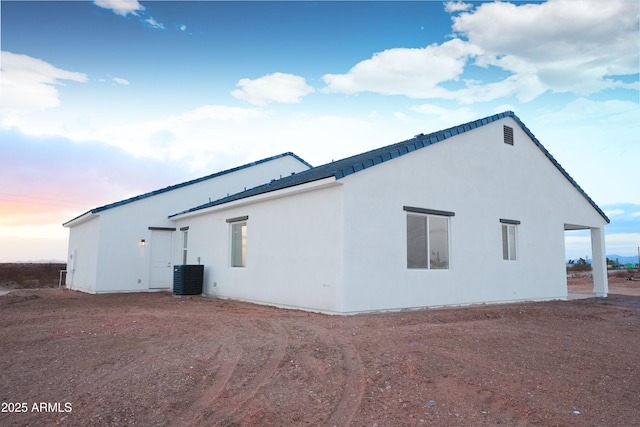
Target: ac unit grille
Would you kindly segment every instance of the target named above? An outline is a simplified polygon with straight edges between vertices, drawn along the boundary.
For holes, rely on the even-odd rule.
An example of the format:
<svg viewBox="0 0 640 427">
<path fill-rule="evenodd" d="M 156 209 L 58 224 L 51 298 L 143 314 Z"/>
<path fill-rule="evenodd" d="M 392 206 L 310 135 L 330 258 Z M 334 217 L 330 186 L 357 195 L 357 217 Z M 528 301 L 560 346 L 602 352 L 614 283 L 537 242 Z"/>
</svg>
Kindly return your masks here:
<svg viewBox="0 0 640 427">
<path fill-rule="evenodd" d="M 203 283 L 203 275 L 204 265 L 174 265 L 174 282 L 173 293 L 177 295 L 199 295 L 202 293 Z"/>
</svg>

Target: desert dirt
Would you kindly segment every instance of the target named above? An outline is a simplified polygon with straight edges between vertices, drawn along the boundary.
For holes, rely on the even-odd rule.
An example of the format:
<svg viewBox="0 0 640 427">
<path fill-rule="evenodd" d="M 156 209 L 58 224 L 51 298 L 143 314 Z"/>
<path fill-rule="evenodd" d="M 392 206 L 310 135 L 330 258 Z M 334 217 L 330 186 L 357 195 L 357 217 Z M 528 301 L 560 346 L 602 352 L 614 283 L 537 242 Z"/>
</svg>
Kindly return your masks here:
<svg viewBox="0 0 640 427">
<path fill-rule="evenodd" d="M 331 316 L 202 297 L 178 297 L 166 292 L 95 295 L 55 288 L 15 289 L 0 298 L 0 426 L 392 426 L 633 426 L 640 418 L 640 282 L 611 277 L 609 298 L 476 306 L 343 316 Z M 590 292 L 589 279 L 570 279 L 569 291 Z"/>
</svg>

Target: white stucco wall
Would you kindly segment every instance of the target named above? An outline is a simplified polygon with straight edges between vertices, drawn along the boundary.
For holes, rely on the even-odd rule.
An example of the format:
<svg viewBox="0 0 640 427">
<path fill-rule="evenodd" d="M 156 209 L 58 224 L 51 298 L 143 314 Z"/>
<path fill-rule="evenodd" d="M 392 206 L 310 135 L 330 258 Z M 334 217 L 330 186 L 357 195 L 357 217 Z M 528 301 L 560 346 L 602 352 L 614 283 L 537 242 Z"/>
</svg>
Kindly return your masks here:
<svg viewBox="0 0 640 427">
<path fill-rule="evenodd" d="M 98 262 L 97 255 L 98 238 L 100 230 L 100 217 L 94 217 L 75 226 L 73 231 L 70 235 L 69 240 L 67 258 L 67 274 L 65 280 L 65 284 L 68 289 L 81 290 L 87 292 L 95 292 L 96 286 L 96 276 Z"/>
<path fill-rule="evenodd" d="M 205 292 L 210 295 L 282 306 L 342 313 L 449 305 L 567 298 L 564 260 L 564 224 L 601 228 L 606 222 L 512 119 L 507 118 L 346 177 L 331 186 L 299 192 L 292 188 L 235 202 L 204 212 L 176 218 L 175 227 L 189 227 L 189 258 L 205 265 Z M 455 212 L 450 219 L 450 270 L 420 270 L 406 269 L 406 215 L 403 206 Z M 226 219 L 248 216 L 247 267 L 234 269 L 229 266 L 230 226 Z M 502 257 L 502 226 L 499 219 L 518 220 L 517 261 L 504 261 Z M 511 146 L 503 143 L 503 123 L 513 127 L 515 144 Z"/>
<path fill-rule="evenodd" d="M 149 227 L 173 227 L 172 264 L 182 264 L 182 227 L 189 227 L 188 263 L 205 265 L 204 292 L 209 295 L 280 306 L 339 313 L 490 302 L 566 298 L 564 230 L 567 225 L 601 229 L 606 222 L 542 152 L 512 118 L 506 118 L 335 181 L 331 178 L 237 201 L 169 219 L 167 215 L 207 202 L 306 168 L 294 158 L 285 157 L 211 180 L 104 211 L 97 218 L 71 228 L 70 250 L 83 248 L 77 260 L 84 260 L 82 253 L 91 252 L 91 242 L 99 240 L 94 263 L 82 264 L 82 271 L 72 276 L 74 287 L 92 292 L 148 291 L 151 235 Z M 450 219 L 450 270 L 407 270 L 405 206 L 455 212 Z M 247 216 L 247 266 L 242 268 L 230 267 L 230 218 Z M 502 260 L 501 219 L 518 220 L 518 260 Z M 514 146 L 503 143 L 503 123 L 514 128 Z M 145 239 L 148 246 L 140 247 L 140 239 Z"/>
<path fill-rule="evenodd" d="M 91 233 L 85 231 L 87 223 L 71 224 L 69 249 L 84 247 L 78 258 L 78 268 L 82 273 L 74 276 L 74 288 L 91 292 L 125 292 L 149 290 L 149 264 L 151 249 L 151 232 L 148 227 L 176 227 L 167 217 L 170 215 L 226 196 L 270 181 L 309 168 L 292 156 L 284 156 L 235 171 L 210 179 L 105 210 L 96 214 L 99 219 L 100 227 Z M 174 264 L 182 264 L 181 256 L 172 260 Z M 179 229 L 173 236 L 174 246 L 179 233 Z M 143 238 L 147 243 L 144 248 L 139 245 Z M 85 265 L 86 259 L 91 259 L 93 264 Z"/>
<path fill-rule="evenodd" d="M 344 198 L 345 312 L 472 303 L 564 298 L 567 294 L 564 264 L 564 223 L 602 227 L 605 221 L 558 170 L 512 119 L 508 118 L 471 131 L 344 178 Z M 450 221 L 450 270 L 411 270 L 406 267 L 406 214 L 402 206 L 407 206 L 455 212 Z M 522 221 L 518 228 L 518 261 L 502 260 L 501 218 Z M 514 127 L 515 144 L 511 146 L 503 143 L 503 124 Z"/>
<path fill-rule="evenodd" d="M 99 240 L 99 249 L 96 292 L 103 292 L 144 291 L 148 289 L 150 238 L 149 226 L 168 226 L 166 218 L 162 218 L 162 212 L 170 206 L 172 196 L 165 197 L 159 196 L 125 205 L 100 213 L 102 225 Z M 145 239 L 147 244 L 144 248 L 140 244 L 141 239 Z"/>
<path fill-rule="evenodd" d="M 342 312 L 342 280 L 342 191 L 340 185 L 334 184 L 293 195 L 244 204 L 176 221 L 177 228 L 189 226 L 189 257 L 194 260 L 200 257 L 201 263 L 205 265 L 204 290 L 206 294 L 226 298 L 231 298 L 285 307 L 295 307 L 328 312 Z M 247 267 L 238 268 L 230 267 L 230 226 L 226 219 L 247 216 Z"/>
</svg>

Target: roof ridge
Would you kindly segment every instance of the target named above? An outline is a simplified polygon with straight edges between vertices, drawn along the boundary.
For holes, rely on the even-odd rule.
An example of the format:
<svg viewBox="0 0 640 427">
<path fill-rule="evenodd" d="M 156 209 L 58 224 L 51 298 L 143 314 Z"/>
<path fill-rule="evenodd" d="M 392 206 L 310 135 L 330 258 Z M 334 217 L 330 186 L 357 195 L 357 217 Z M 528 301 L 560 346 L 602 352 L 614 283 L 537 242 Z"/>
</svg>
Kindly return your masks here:
<svg viewBox="0 0 640 427">
<path fill-rule="evenodd" d="M 288 156 L 290 156 L 301 162 L 310 168 L 313 168 L 313 166 L 292 152 L 289 151 L 231 168 L 227 169 L 177 184 L 172 185 L 159 189 L 148 192 L 115 202 L 94 208 L 64 223 L 63 225 L 67 224 L 89 213 L 93 214 L 141 200 L 157 195 L 202 182 L 257 165 Z"/>
<path fill-rule="evenodd" d="M 596 204 L 550 154 L 533 134 L 515 114 L 513 111 L 508 110 L 503 112 L 427 134 L 419 134 L 410 139 L 368 151 L 325 164 L 249 189 L 169 216 L 172 217 L 268 192 L 286 188 L 305 183 L 333 176 L 338 180 L 378 164 L 442 141 L 457 135 L 505 118 L 510 117 L 514 119 L 524 131 L 558 169 L 589 202 L 604 219 L 609 222 L 608 218 Z"/>
<path fill-rule="evenodd" d="M 490 123 L 508 116 L 516 116 L 511 110 L 498 114 L 430 133 L 431 134 L 417 134 L 414 138 L 369 151 L 352 157 L 365 157 L 365 161 L 357 163 L 346 169 L 337 172 L 336 180 L 348 175 L 408 153 L 417 149 L 442 141 L 451 137 Z M 388 150 L 388 156 L 383 156 L 375 155 L 370 158 L 366 157 L 374 152 L 383 152 Z M 397 150 L 391 148 L 398 146 Z"/>
<path fill-rule="evenodd" d="M 156 195 L 161 194 L 201 182 L 251 167 L 260 164 L 290 155 L 300 160 L 309 167 L 313 167 L 310 164 L 300 158 L 292 152 L 287 152 L 266 158 L 265 158 L 239 166 L 224 170 L 198 178 L 176 184 L 152 191 L 116 202 L 92 209 L 91 212 L 96 213 L 112 208 Z"/>
</svg>

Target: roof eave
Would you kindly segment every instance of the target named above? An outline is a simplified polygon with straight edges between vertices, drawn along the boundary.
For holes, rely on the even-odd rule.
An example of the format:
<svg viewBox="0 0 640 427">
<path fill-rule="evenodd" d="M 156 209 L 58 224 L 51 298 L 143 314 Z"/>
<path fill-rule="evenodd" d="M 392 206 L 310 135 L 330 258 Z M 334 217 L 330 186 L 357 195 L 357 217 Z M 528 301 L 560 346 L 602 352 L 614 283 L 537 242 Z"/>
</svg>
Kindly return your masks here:
<svg viewBox="0 0 640 427">
<path fill-rule="evenodd" d="M 63 227 L 65 227 L 69 228 L 80 224 L 89 221 L 89 220 L 99 216 L 95 212 L 94 214 L 94 210 L 91 210 L 62 224 Z"/>
<path fill-rule="evenodd" d="M 187 181 L 160 189 L 148 192 L 112 203 L 94 208 L 89 212 L 96 213 L 115 208 L 135 202 L 183 188 L 188 186 L 206 181 L 235 172 L 282 158 L 287 157 L 291 157 L 297 160 L 309 168 L 314 167 L 293 152 L 286 152 L 280 154 L 265 158 L 246 164 L 221 171 L 202 177 Z M 65 226 L 78 218 L 75 218 L 62 225 Z"/>
<path fill-rule="evenodd" d="M 180 212 L 169 216 L 168 218 L 173 221 L 184 219 L 224 210 L 243 206 L 264 201 L 288 196 L 296 194 L 342 184 L 337 182 L 335 177 L 330 177 L 308 182 L 254 195 L 211 206 L 206 206 L 192 210 Z"/>
<path fill-rule="evenodd" d="M 511 112 L 509 115 L 515 121 L 516 121 L 521 128 L 547 157 L 554 165 L 565 177 L 582 195 L 606 222 L 608 225 L 611 221 L 604 212 L 588 195 L 559 163 L 551 154 L 533 134 L 515 114 Z"/>
</svg>

